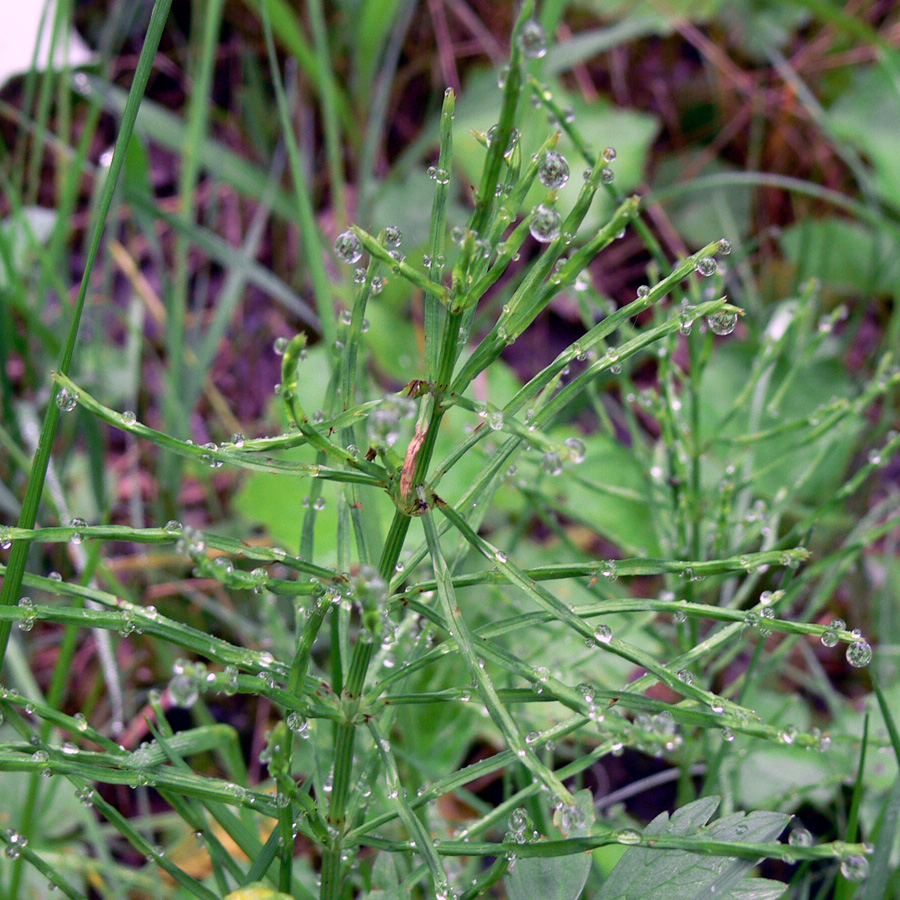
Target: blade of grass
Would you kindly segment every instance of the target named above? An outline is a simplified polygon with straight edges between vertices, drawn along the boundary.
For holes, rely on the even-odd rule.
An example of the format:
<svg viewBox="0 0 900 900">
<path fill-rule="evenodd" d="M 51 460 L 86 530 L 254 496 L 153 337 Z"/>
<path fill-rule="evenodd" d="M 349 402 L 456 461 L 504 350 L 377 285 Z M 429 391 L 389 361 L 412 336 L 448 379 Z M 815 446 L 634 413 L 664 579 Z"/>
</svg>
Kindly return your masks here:
<svg viewBox="0 0 900 900">
<path fill-rule="evenodd" d="M 242 194 L 259 201 L 264 198 L 269 175 L 265 169 L 243 158 L 219 141 L 208 138 L 202 143 L 200 151 L 204 169 Z M 187 125 L 180 117 L 152 101 L 148 100 L 142 104 L 137 120 L 137 130 L 155 143 L 177 154 L 184 142 Z M 105 110 L 120 116 L 127 102 L 127 94 L 119 88 L 93 76 L 87 76 L 87 81 L 89 96 L 96 97 Z M 272 204 L 273 211 L 289 223 L 301 224 L 301 212 L 295 206 L 290 196 L 280 192 L 275 197 Z"/>
<path fill-rule="evenodd" d="M 220 290 L 212 321 L 204 327 L 205 333 L 200 339 L 195 362 L 186 378 L 185 409 L 193 409 L 238 305 L 244 295 L 250 267 L 241 266 L 241 261 L 255 260 L 269 215 L 271 203 L 278 186 L 284 163 L 284 154 L 279 147 L 272 165 L 269 189 L 265 198 L 255 211 L 244 241 L 237 254 L 231 251 L 225 282 Z M 311 323 L 319 324 L 316 316 L 307 308 L 310 314 Z"/>
<path fill-rule="evenodd" d="M 196 60 L 186 114 L 187 124 L 182 145 L 179 149 L 180 167 L 178 186 L 178 210 L 183 217 L 190 218 L 195 207 L 195 194 L 201 170 L 201 148 L 207 134 L 211 109 L 210 94 L 217 51 L 216 41 L 221 25 L 224 0 L 211 0 L 202 5 L 203 18 L 198 28 L 192 28 L 192 37 L 199 34 L 197 53 L 191 53 L 189 58 Z M 191 411 L 190 398 L 185 396 L 183 388 L 185 373 L 185 335 L 190 287 L 190 274 L 188 262 L 189 242 L 180 234 L 175 244 L 172 266 L 174 272 L 171 284 L 165 335 L 169 385 L 163 399 L 163 417 L 170 434 L 180 430 Z M 178 507 L 177 495 L 181 472 L 181 462 L 178 457 L 166 455 L 162 462 L 163 490 L 172 515 Z"/>
<path fill-rule="evenodd" d="M 282 134 L 287 150 L 300 233 L 314 293 L 319 303 L 318 313 L 322 324 L 323 338 L 327 346 L 332 346 L 336 338 L 335 312 L 330 302 L 332 291 L 322 256 L 321 236 L 317 223 L 310 190 L 308 174 L 312 169 L 303 158 L 296 136 L 275 50 L 269 6 L 272 0 L 261 0 L 262 19 L 271 74 L 277 102 L 278 113 L 282 128 Z"/>
<path fill-rule="evenodd" d="M 721 187 L 739 186 L 776 188 L 820 200 L 849 213 L 883 232 L 888 232 L 900 240 L 900 224 L 892 217 L 839 192 L 795 177 L 763 172 L 744 171 L 697 176 L 689 181 L 655 191 L 650 198 L 653 202 L 664 203 L 697 191 L 702 192 Z"/>
<path fill-rule="evenodd" d="M 327 58 L 323 61 L 321 56 L 315 51 L 304 34 L 295 8 L 285 0 L 244 0 L 245 5 L 253 7 L 260 16 L 266 15 L 271 19 L 273 33 L 278 40 L 290 53 L 315 85 L 320 93 L 324 91 L 324 82 L 330 76 L 319 67 L 324 66 L 330 69 L 331 61 Z M 344 128 L 356 139 L 354 113 L 343 93 L 336 90 L 337 111 Z M 264 11 L 260 12 L 263 2 L 266 7 Z"/>
<path fill-rule="evenodd" d="M 384 7 L 368 3 L 363 6 L 358 32 L 361 38 L 354 61 L 357 65 L 355 76 L 360 74 L 360 63 L 367 69 L 375 66 L 375 61 L 369 62 L 367 48 L 374 51 L 373 42 L 380 44 L 384 36 L 388 37 L 380 69 L 374 77 L 357 80 L 355 87 L 358 106 L 369 110 L 360 152 L 357 179 L 359 197 L 357 221 L 370 222 L 370 207 L 377 185 L 376 163 L 378 150 L 386 141 L 387 111 L 395 76 L 408 32 L 418 6 L 417 0 L 406 0 L 401 10 L 386 16 Z M 391 0 L 395 8 L 400 5 L 401 0 Z"/>
<path fill-rule="evenodd" d="M 247 253 L 236 254 L 233 247 L 216 234 L 191 220 L 165 210 L 158 206 L 149 198 L 133 189 L 126 189 L 126 200 L 149 216 L 157 218 L 178 233 L 183 234 L 197 247 L 231 272 L 240 273 L 246 280 L 282 303 L 285 308 L 315 331 L 320 330 L 321 325 L 314 311 L 289 285 Z M 258 201 L 264 208 L 274 204 L 278 195 L 274 190 L 271 197 L 263 191 Z"/>
<path fill-rule="evenodd" d="M 156 0 L 126 105 L 109 172 L 94 224 L 83 276 L 71 318 L 66 340 L 57 367 L 58 372 L 63 375 L 68 373 L 74 353 L 82 314 L 93 268 L 97 258 L 108 214 L 142 97 L 146 87 L 172 0 Z M 60 389 L 56 383 L 52 388 L 39 443 L 32 467 L 19 521 L 20 527 L 31 528 L 35 524 L 60 411 L 55 401 Z M 26 565 L 27 546 L 15 544 L 10 554 L 6 575 L 0 594 L 0 606 L 11 606 L 17 601 Z M 0 622 L 0 672 L 2 667 L 10 632 L 10 622 Z"/>
<path fill-rule="evenodd" d="M 872 855 L 869 875 L 865 884 L 861 900 L 881 900 L 888 896 L 888 884 L 893 875 L 891 868 L 891 858 L 900 821 L 900 773 L 898 773 L 886 801 L 877 829 L 877 837 L 873 836 L 875 843 L 875 849 Z M 878 679 L 873 677 L 873 688 L 889 734 L 895 757 L 900 767 L 900 734 L 888 701 Z"/>
<path fill-rule="evenodd" d="M 310 0 L 307 4 L 320 77 L 319 86 L 319 96 L 324 127 L 325 148 L 329 174 L 329 182 L 332 204 L 335 209 L 338 231 L 342 231 L 347 222 L 347 200 L 343 158 L 345 149 L 341 137 L 338 119 L 340 105 L 346 105 L 346 100 L 336 81 L 322 4 L 321 0 Z"/>
</svg>

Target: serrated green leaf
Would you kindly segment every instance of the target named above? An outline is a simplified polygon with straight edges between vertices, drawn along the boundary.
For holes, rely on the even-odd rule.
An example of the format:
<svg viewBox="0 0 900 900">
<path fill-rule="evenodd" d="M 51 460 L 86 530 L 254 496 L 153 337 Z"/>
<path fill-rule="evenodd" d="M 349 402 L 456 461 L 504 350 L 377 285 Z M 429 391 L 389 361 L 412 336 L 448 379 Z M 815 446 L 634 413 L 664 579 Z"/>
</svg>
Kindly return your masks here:
<svg viewBox="0 0 900 900">
<path fill-rule="evenodd" d="M 623 856 L 602 887 L 597 900 L 657 900 L 664 895 L 667 900 L 702 900 L 712 895 L 729 897 L 753 865 L 751 860 L 705 856 L 682 851 L 655 850 L 643 847 L 632 847 Z M 763 842 L 775 839 L 790 819 L 789 815 L 763 811 L 746 814 L 739 812 L 723 818 L 703 829 L 703 836 L 715 841 L 749 842 Z M 644 829 L 644 835 L 692 835 L 709 820 L 720 802 L 717 797 L 705 797 L 690 804 L 670 816 L 663 812 Z"/>
</svg>

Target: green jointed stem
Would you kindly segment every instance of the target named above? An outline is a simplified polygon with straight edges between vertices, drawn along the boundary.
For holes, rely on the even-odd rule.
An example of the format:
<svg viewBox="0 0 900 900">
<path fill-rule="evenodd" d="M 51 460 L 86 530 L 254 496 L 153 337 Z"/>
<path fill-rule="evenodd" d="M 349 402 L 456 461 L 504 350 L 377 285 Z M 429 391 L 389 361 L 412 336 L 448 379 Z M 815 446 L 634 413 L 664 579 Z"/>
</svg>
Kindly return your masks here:
<svg viewBox="0 0 900 900">
<path fill-rule="evenodd" d="M 344 833 L 347 827 L 345 816 L 351 781 L 356 727 L 355 707 L 363 689 L 366 673 L 375 649 L 373 640 L 369 637 L 358 639 L 353 651 L 350 668 L 342 695 L 345 705 L 346 715 L 353 717 L 336 725 L 335 732 L 335 756 L 332 793 L 328 811 L 328 822 L 335 828 L 337 833 L 330 846 L 326 848 L 323 859 L 322 876 L 322 900 L 332 900 L 340 893 Z"/>
<path fill-rule="evenodd" d="M 476 684 L 492 719 L 503 733 L 507 743 L 518 759 L 523 764 L 567 806 L 574 802 L 571 795 L 559 779 L 538 759 L 533 750 L 528 746 L 518 728 L 502 703 L 474 648 L 473 637 L 457 604 L 449 569 L 444 558 L 432 515 L 429 511 L 423 517 L 423 523 L 436 578 L 437 592 L 448 624 L 453 623 L 449 633 L 459 649 Z"/>
<path fill-rule="evenodd" d="M 389 792 L 399 809 L 399 815 L 411 837 L 424 857 L 432 878 L 436 897 L 451 897 L 450 884 L 428 829 L 415 814 L 409 802 L 397 768 L 396 760 L 390 749 L 389 743 L 380 731 L 374 721 L 368 720 L 367 725 L 384 765 Z"/>
<path fill-rule="evenodd" d="M 427 431 L 415 462 L 411 494 L 424 479 L 430 463 L 444 411 L 440 401 L 449 384 L 459 350 L 458 339 L 462 313 L 452 311 L 445 319 L 429 411 L 426 405 Z M 345 783 L 348 790 L 353 744 L 352 735 L 355 724 L 339 725 L 336 737 L 335 782 L 328 814 L 335 822 L 342 821 L 346 802 Z M 479 200 L 472 218 L 472 230 L 476 231 L 485 224 L 491 208 L 502 161 L 502 153 L 498 141 L 493 151 L 489 152 Z M 398 508 L 395 512 L 378 568 L 386 582 L 391 577 L 403 546 L 410 522 L 409 512 Z M 335 900 L 340 889 L 341 843 L 338 839 L 326 852 L 323 862 L 322 885 L 324 900 Z M 366 641 L 358 641 L 352 653 L 351 670 L 356 674 L 352 682 L 349 678 L 344 693 L 350 696 L 361 693 L 373 648 Z M 507 84 L 500 133 L 511 134 L 520 85 L 518 77 Z M 347 771 L 346 779 L 341 781 L 341 795 L 338 791 L 338 773 Z M 526 2 L 520 17 L 520 23 L 533 4 Z M 415 503 L 414 493 L 409 503 Z M 455 269 L 454 280 L 459 277 Z"/>
<path fill-rule="evenodd" d="M 495 200 L 495 192 L 499 179 L 504 156 L 514 130 L 516 114 L 522 86 L 522 55 L 516 38 L 524 23 L 533 16 L 534 0 L 526 0 L 522 4 L 513 34 L 509 72 L 504 90 L 500 117 L 494 139 L 489 148 L 480 183 L 476 193 L 476 207 L 469 224 L 469 229 L 476 234 L 480 235 L 490 216 Z"/>
<path fill-rule="evenodd" d="M 438 176 L 430 222 L 428 247 L 431 260 L 427 270 L 431 283 L 442 283 L 444 267 L 443 258 L 446 246 L 446 221 L 449 196 L 449 180 L 452 169 L 452 129 L 455 106 L 455 95 L 449 87 L 445 92 L 441 115 L 440 136 L 440 150 L 437 168 Z M 442 334 L 445 312 L 438 297 L 426 291 L 424 298 L 425 324 L 425 376 L 428 381 L 434 381 L 438 360 L 438 335 Z"/>
<path fill-rule="evenodd" d="M 328 604 L 323 598 L 319 597 L 313 599 L 303 630 L 301 634 L 294 660 L 292 665 L 287 689 L 291 693 L 299 696 L 302 688 L 305 683 L 312 648 L 328 610 Z"/>
<path fill-rule="evenodd" d="M 214 462 L 228 463 L 241 468 L 284 474 L 302 474 L 327 480 L 360 483 L 381 486 L 385 484 L 385 470 L 376 464 L 355 457 L 326 436 L 335 423 L 355 420 L 356 414 L 345 417 L 337 416 L 331 423 L 320 428 L 310 424 L 294 393 L 285 399 L 287 408 L 294 420 L 303 423 L 299 436 L 248 441 L 246 445 L 249 449 L 239 449 L 232 444 L 209 448 L 173 438 L 144 424 L 102 405 L 67 377 L 54 372 L 54 380 L 68 391 L 81 406 L 120 430 L 125 431 L 170 451 L 208 465 Z M 319 464 L 305 464 L 259 455 L 254 452 L 269 449 L 283 449 L 308 443 L 352 468 L 335 469 Z"/>
<path fill-rule="evenodd" d="M 445 304 L 449 298 L 449 292 L 443 285 L 432 281 L 418 269 L 402 260 L 395 260 L 380 241 L 358 226 L 353 226 L 350 230 L 358 236 L 363 247 L 373 259 L 377 260 L 421 290 L 428 296 L 433 297 Z"/>
</svg>

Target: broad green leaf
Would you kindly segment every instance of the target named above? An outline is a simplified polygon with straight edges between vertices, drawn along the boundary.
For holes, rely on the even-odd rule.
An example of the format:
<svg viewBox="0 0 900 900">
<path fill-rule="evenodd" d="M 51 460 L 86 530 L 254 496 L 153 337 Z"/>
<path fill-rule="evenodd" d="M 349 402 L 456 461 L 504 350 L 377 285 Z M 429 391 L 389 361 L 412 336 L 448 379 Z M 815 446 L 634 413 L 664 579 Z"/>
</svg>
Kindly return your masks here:
<svg viewBox="0 0 900 900">
<path fill-rule="evenodd" d="M 581 437 L 587 449 L 584 464 L 565 468 L 561 477 L 544 484 L 545 489 L 557 502 L 560 509 L 574 527 L 583 526 L 601 535 L 620 547 L 626 555 L 651 556 L 658 555 L 658 541 L 651 512 L 648 476 L 644 466 L 630 449 L 602 434 L 597 433 Z M 524 500 L 511 484 L 502 484 L 496 496 L 495 507 L 515 515 L 521 514 Z M 526 483 L 534 475 L 538 477 L 539 458 L 533 453 L 521 455 L 515 463 Z M 555 551 L 555 547 L 536 545 L 535 565 L 558 561 L 557 557 L 545 558 L 542 554 Z M 555 432 L 554 437 L 565 437 Z"/>
<path fill-rule="evenodd" d="M 700 192 L 692 192 L 680 195 L 666 204 L 667 211 L 678 233 L 691 247 L 702 247 L 713 237 L 720 235 L 735 239 L 748 237 L 752 230 L 753 191 L 742 185 L 733 184 L 716 186 Z M 680 154 L 670 154 L 663 158 L 655 169 L 653 180 L 654 190 L 662 189 L 680 181 L 697 156 L 696 152 Z M 712 175 L 739 171 L 724 161 L 712 160 L 702 166 L 702 175 Z"/>
<path fill-rule="evenodd" d="M 262 526 L 270 538 L 288 548 L 298 548 L 306 511 L 302 501 L 309 495 L 310 480 L 265 472 L 252 472 L 234 497 L 234 506 L 248 521 Z M 337 500 L 338 488 L 323 484 L 321 493 L 325 500 L 325 507 L 316 513 L 316 562 L 320 565 L 330 566 L 336 563 L 337 542 Z M 386 494 L 369 493 L 365 505 L 376 509 L 383 533 L 388 528 L 394 508 Z M 311 462 L 313 457 L 308 447 L 286 452 L 283 458 Z"/>
<path fill-rule="evenodd" d="M 584 463 L 569 471 L 571 487 L 566 490 L 574 515 L 582 509 L 586 521 L 601 534 L 620 546 L 628 553 L 639 555 L 653 555 L 659 550 L 649 501 L 648 476 L 642 465 L 628 448 L 604 435 L 598 433 L 585 438 L 586 454 Z"/>
<path fill-rule="evenodd" d="M 754 866 L 753 860 L 706 856 L 678 850 L 656 850 L 644 847 L 632 847 L 623 856 L 602 887 L 597 900 L 690 900 L 704 900 L 713 895 L 723 897 L 748 895 L 731 893 Z M 691 803 L 671 815 L 662 812 L 644 830 L 644 836 L 659 835 L 685 836 L 697 834 L 714 841 L 748 842 L 766 842 L 776 839 L 790 819 L 790 815 L 764 811 L 734 813 L 706 826 L 719 804 L 720 798 L 705 797 Z"/>
<path fill-rule="evenodd" d="M 530 857 L 516 861 L 504 880 L 509 900 L 577 900 L 585 885 L 591 866 L 590 851 L 567 857 Z M 583 817 L 577 826 L 567 827 L 564 822 L 565 814 L 559 811 L 556 817 L 558 826 L 566 837 L 578 837 L 590 834 L 595 817 L 592 796 L 589 791 L 581 791 L 575 795 L 576 805 Z"/>
<path fill-rule="evenodd" d="M 407 316 L 402 315 L 386 303 L 368 303 L 366 314 L 370 322 L 370 328 L 363 338 L 364 344 L 372 354 L 379 370 L 401 383 L 406 383 L 423 371 L 415 327 Z M 404 303 L 408 302 L 408 296 L 404 296 Z M 395 221 L 393 218 L 384 221 Z"/>
<path fill-rule="evenodd" d="M 508 900 L 577 900 L 583 889 L 590 871 L 590 854 L 584 853 L 576 857 L 533 857 L 516 861 L 512 870 L 505 879 Z"/>
<path fill-rule="evenodd" d="M 409 896 L 408 892 L 398 887 L 383 889 L 374 889 L 366 895 L 367 900 L 404 900 Z"/>
<path fill-rule="evenodd" d="M 399 888 L 399 879 L 395 863 L 392 854 L 384 852 L 378 855 L 374 864 L 372 872 L 372 887 L 384 890 Z"/>
<path fill-rule="evenodd" d="M 841 782 L 840 773 L 836 772 L 835 760 L 828 758 L 830 754 L 811 753 L 808 749 L 766 743 L 755 747 L 741 763 L 737 772 L 736 798 L 743 805 L 760 805 L 775 803 L 786 809 L 797 808 L 805 799 L 827 803 Z"/>
<path fill-rule="evenodd" d="M 225 900 L 292 900 L 290 895 L 275 890 L 261 882 L 254 882 L 226 895 Z"/>
<path fill-rule="evenodd" d="M 404 704 L 397 706 L 396 737 L 394 744 L 415 763 L 425 780 L 437 779 L 443 773 L 457 770 L 479 736 L 486 738 L 495 737 L 495 732 L 471 704 L 457 703 L 440 704 Z M 464 664 L 457 655 L 442 662 L 441 666 L 430 666 L 418 673 L 406 686 L 405 690 L 420 693 L 456 687 L 468 681 Z"/>
<path fill-rule="evenodd" d="M 815 753 L 801 747 L 773 742 L 754 742 L 749 752 L 735 772 L 735 804 L 747 808 L 758 808 L 776 805 L 784 811 L 794 811 L 805 799 L 817 803 L 827 803 L 851 766 L 853 756 L 846 745 L 836 744 L 826 753 Z M 778 727 L 792 726 L 801 731 L 807 731 L 813 726 L 808 707 L 799 696 L 756 687 L 748 690 L 745 702 L 765 720 Z"/>
<path fill-rule="evenodd" d="M 784 895 L 787 888 L 785 884 L 767 879 L 757 878 L 747 878 L 730 891 L 726 896 L 725 900 L 777 900 Z"/>
<path fill-rule="evenodd" d="M 813 414 L 817 407 L 837 397 L 850 397 L 853 393 L 853 386 L 845 366 L 836 358 L 812 359 L 801 369 L 790 374 L 793 379 L 773 416 L 767 406 L 756 427 L 751 429 L 749 408 L 740 409 L 724 428 L 720 424 L 749 377 L 752 349 L 746 345 L 733 343 L 719 347 L 704 371 L 701 384 L 701 421 L 704 440 L 736 437 L 777 428 L 785 423 Z M 711 456 L 718 460 L 722 468 L 749 451 L 752 455 L 755 491 L 771 498 L 783 488 L 790 490 L 804 478 L 800 494 L 801 499 L 815 499 L 834 489 L 842 477 L 851 454 L 854 440 L 863 424 L 859 417 L 850 417 L 814 442 L 803 442 L 809 429 L 774 435 L 750 444 L 733 445 L 723 439 L 711 444 Z M 782 360 L 774 370 L 767 399 L 771 398 L 789 372 L 789 366 Z M 711 479 L 720 477 L 721 471 L 710 465 L 707 473 Z M 830 452 L 819 458 L 824 444 L 831 444 Z M 815 470 L 806 478 L 813 465 Z"/>
<path fill-rule="evenodd" d="M 896 240 L 884 230 L 875 230 L 865 224 L 834 218 L 801 221 L 787 229 L 781 234 L 780 243 L 786 257 L 796 268 L 795 276 L 799 282 L 814 276 L 832 290 L 839 293 L 890 294 L 895 290 L 900 273 L 900 254 Z M 834 252 L 835 247 L 841 247 L 840 255 Z"/>
<path fill-rule="evenodd" d="M 403 900 L 408 894 L 401 887 L 394 860 L 391 854 L 387 852 L 381 852 L 377 857 L 374 864 L 372 874 L 372 889 L 367 896 L 367 900 Z"/>
<path fill-rule="evenodd" d="M 865 153 L 875 170 L 876 180 L 886 201 L 895 205 L 900 204 L 900 172 L 896 164 L 896 143 L 900 122 L 900 93 L 886 67 L 873 66 L 852 68 L 852 82 L 845 92 L 834 102 L 826 114 L 825 119 L 835 136 L 850 142 Z"/>
</svg>

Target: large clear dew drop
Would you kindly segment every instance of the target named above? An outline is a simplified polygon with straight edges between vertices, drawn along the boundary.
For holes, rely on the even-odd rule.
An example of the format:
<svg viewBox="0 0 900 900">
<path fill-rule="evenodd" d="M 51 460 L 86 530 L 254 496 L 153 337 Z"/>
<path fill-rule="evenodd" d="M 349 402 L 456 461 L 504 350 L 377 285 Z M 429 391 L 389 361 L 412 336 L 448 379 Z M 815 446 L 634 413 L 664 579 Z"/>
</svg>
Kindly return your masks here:
<svg viewBox="0 0 900 900">
<path fill-rule="evenodd" d="M 872 646 L 866 640 L 858 640 L 848 645 L 846 653 L 846 659 L 851 666 L 857 668 L 863 668 L 869 665 L 873 656 Z"/>
<path fill-rule="evenodd" d="M 334 246 L 335 253 L 341 261 L 349 264 L 353 264 L 359 261 L 362 256 L 362 245 L 358 236 L 353 232 L 348 230 L 340 234 L 335 241 Z"/>
<path fill-rule="evenodd" d="M 570 173 L 569 165 L 565 157 L 558 153 L 552 151 L 548 151 L 541 162 L 538 172 L 539 179 L 544 186 L 553 190 L 561 188 L 568 182 Z"/>
<path fill-rule="evenodd" d="M 735 329 L 737 323 L 738 317 L 737 313 L 726 311 L 707 317 L 707 323 L 711 331 L 716 334 L 724 336 L 732 333 Z"/>
<path fill-rule="evenodd" d="M 533 238 L 542 243 L 549 243 L 560 235 L 561 214 L 551 207 L 541 204 L 533 210 L 529 226 L 529 230 Z"/>
<path fill-rule="evenodd" d="M 537 20 L 531 19 L 524 24 L 518 36 L 518 45 L 524 57 L 532 59 L 542 58 L 546 55 L 548 42 L 546 33 L 542 25 Z"/>
</svg>

